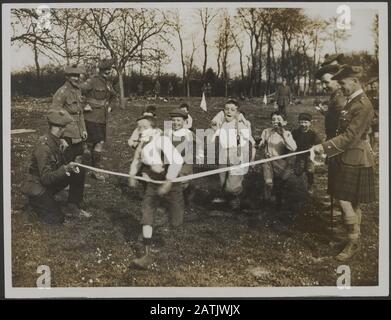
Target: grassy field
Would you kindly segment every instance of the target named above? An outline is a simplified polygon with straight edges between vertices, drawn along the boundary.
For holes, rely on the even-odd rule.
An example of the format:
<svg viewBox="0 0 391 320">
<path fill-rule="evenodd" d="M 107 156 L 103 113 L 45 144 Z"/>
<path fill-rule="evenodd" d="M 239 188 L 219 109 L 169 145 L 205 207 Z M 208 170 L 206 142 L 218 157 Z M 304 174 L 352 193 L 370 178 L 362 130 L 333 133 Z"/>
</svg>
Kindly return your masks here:
<svg viewBox="0 0 391 320">
<path fill-rule="evenodd" d="M 38 137 L 48 131 L 45 116 L 51 99 L 13 99 L 12 106 L 12 129 L 36 129 L 37 133 L 11 135 L 12 220 L 12 261 L 13 287 L 34 287 L 38 276 L 36 267 L 47 264 L 52 270 L 52 287 L 142 286 L 194 286 L 198 287 L 233 286 L 265 287 L 274 286 L 336 286 L 338 262 L 331 257 L 339 252 L 328 230 L 330 214 L 320 203 L 326 198 L 327 173 L 325 167 L 320 167 L 316 176 L 314 196 L 310 197 L 291 198 L 282 211 L 295 215 L 296 219 L 287 232 L 280 232 L 271 227 L 273 212 L 264 206 L 261 200 L 261 173 L 259 165 L 246 176 L 246 207 L 238 215 L 226 210 L 213 208 L 208 201 L 218 187 L 218 178 L 214 176 L 193 181 L 198 191 L 194 205 L 186 210 L 184 227 L 175 233 L 169 233 L 166 214 L 162 211 L 158 212 L 155 244 L 158 251 L 155 263 L 150 270 L 142 271 L 129 268 L 129 263 L 136 255 L 138 246 L 137 239 L 141 229 L 139 223 L 140 216 L 141 190 L 131 191 L 125 186 L 126 181 L 111 176 L 104 183 L 87 177 L 85 199 L 93 216 L 90 220 L 74 219 L 61 226 L 54 227 L 41 224 L 35 219 L 26 205 L 28 200 L 20 193 L 21 184 L 26 174 L 32 150 Z M 149 102 L 140 100 L 131 102 L 125 110 L 116 110 L 111 114 L 103 166 L 109 170 L 127 172 L 131 153 L 127 140 L 135 126 L 135 119 Z M 378 202 L 363 207 L 362 250 L 348 264 L 352 271 L 352 286 L 372 286 L 378 284 Z M 252 123 L 254 137 L 259 137 L 263 129 L 269 125 L 269 115 L 273 108 L 262 106 L 261 98 L 242 102 L 246 116 Z M 323 135 L 323 118 L 313 109 L 313 99 L 304 99 L 301 104 L 289 106 L 288 129 L 296 126 L 297 113 L 305 111 L 314 114 L 314 128 Z M 199 107 L 200 98 L 189 99 L 195 128 L 208 128 L 209 118 Z M 179 105 L 180 100 L 166 102 L 156 101 L 160 126 L 170 110 Z M 208 102 L 208 110 L 212 116 L 223 107 L 224 98 L 211 98 Z M 66 201 L 66 191 L 59 194 L 59 201 Z M 299 186 L 291 185 L 292 189 L 300 190 Z M 337 222 L 336 229 L 341 227 Z"/>
</svg>

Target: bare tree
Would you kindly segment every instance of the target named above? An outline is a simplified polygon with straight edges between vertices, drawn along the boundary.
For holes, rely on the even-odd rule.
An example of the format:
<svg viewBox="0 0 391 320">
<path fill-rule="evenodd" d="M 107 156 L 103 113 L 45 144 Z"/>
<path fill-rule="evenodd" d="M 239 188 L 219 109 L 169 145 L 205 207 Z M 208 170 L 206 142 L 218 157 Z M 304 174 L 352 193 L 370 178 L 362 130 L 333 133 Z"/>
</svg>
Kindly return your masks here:
<svg viewBox="0 0 391 320">
<path fill-rule="evenodd" d="M 215 10 L 208 8 L 203 8 L 198 10 L 198 14 L 201 21 L 201 23 L 203 30 L 203 39 L 204 57 L 202 71 L 202 80 L 204 83 L 205 77 L 205 75 L 207 67 L 208 51 L 207 36 L 208 27 L 209 25 L 217 15 L 218 14 Z"/>
<path fill-rule="evenodd" d="M 148 63 L 148 60 L 153 61 L 160 52 L 153 44 L 152 40 L 156 39 L 168 43 L 168 30 L 169 23 L 163 11 L 155 9 L 138 9 L 132 8 L 130 9 L 90 9 L 85 12 L 84 21 L 91 35 L 99 40 L 98 49 L 105 49 L 115 61 L 115 66 L 118 76 L 121 101 L 122 107 L 124 102 L 124 90 L 123 77 L 127 63 L 131 60 L 136 60 L 140 58 L 140 51 L 142 46 L 142 59 L 143 63 Z M 96 45 L 93 41 L 92 46 Z"/>
<path fill-rule="evenodd" d="M 378 64 L 379 54 L 379 17 L 377 13 L 374 18 L 372 29 L 373 34 L 374 38 L 374 47 L 375 57 Z"/>
<path fill-rule="evenodd" d="M 337 24 L 338 18 L 339 17 L 333 17 L 326 21 L 328 22 L 327 23 L 328 27 L 327 26 L 328 38 L 333 44 L 335 52 L 336 53 L 340 52 L 340 50 L 339 43 L 348 39 L 350 35 L 349 34 L 347 30 L 347 29 L 338 28 Z"/>
<path fill-rule="evenodd" d="M 41 54 L 46 55 L 48 54 L 47 49 L 51 46 L 52 42 L 50 31 L 46 26 L 42 26 L 39 21 L 39 16 L 36 10 L 28 9 L 11 9 L 11 25 L 13 32 L 11 39 L 11 45 L 15 45 L 17 44 L 20 46 L 27 45 L 33 50 L 36 73 L 37 78 L 39 79 L 41 74 L 41 69 L 39 61 L 39 57 Z"/>
<path fill-rule="evenodd" d="M 191 79 L 193 75 L 194 67 L 194 56 L 197 49 L 197 47 L 195 43 L 195 37 L 193 33 L 192 38 L 192 45 L 190 53 L 185 56 L 186 76 L 186 87 L 187 97 L 190 97 L 191 94 L 190 89 L 190 85 Z"/>
<path fill-rule="evenodd" d="M 185 59 L 183 38 L 182 31 L 183 26 L 180 17 L 179 11 L 177 9 L 174 15 L 172 26 L 178 38 L 179 44 L 181 61 L 182 71 L 183 94 L 186 94 L 186 87 L 187 89 L 186 82 L 186 64 Z"/>
</svg>

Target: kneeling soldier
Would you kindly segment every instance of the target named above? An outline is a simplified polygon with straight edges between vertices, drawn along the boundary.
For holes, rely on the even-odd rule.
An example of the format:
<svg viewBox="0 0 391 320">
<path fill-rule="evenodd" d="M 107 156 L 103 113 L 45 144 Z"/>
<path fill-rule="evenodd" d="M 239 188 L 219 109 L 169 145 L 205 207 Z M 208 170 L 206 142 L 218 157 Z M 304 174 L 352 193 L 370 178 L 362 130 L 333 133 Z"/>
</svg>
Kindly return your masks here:
<svg viewBox="0 0 391 320">
<path fill-rule="evenodd" d="M 72 162 L 67 163 L 61 148 L 60 138 L 62 138 L 66 126 L 74 121 L 67 111 L 62 109 L 49 110 L 48 118 L 49 126 L 49 133 L 39 138 L 38 143 L 32 155 L 32 161 L 29 170 L 29 175 L 22 187 L 22 192 L 28 195 L 30 204 L 38 216 L 41 221 L 50 224 L 60 224 L 64 222 L 64 214 L 55 198 L 55 194 L 61 191 L 69 185 L 69 194 L 68 203 L 72 204 L 71 209 L 82 215 L 87 215 L 83 210 L 77 209 L 76 205 L 82 201 L 83 180 L 79 173 L 80 171 L 76 163 Z"/>
<path fill-rule="evenodd" d="M 141 135 L 130 169 L 129 186 L 136 187 L 135 175 L 141 170 L 143 176 L 147 176 L 155 180 L 166 180 L 162 185 L 147 182 L 147 185 L 142 203 L 142 230 L 143 242 L 145 246 L 145 254 L 141 258 L 133 260 L 133 264 L 137 267 L 142 268 L 147 268 L 154 262 L 150 250 L 153 229 L 154 217 L 154 212 L 157 208 L 159 204 L 158 199 L 164 196 L 168 203 L 168 208 L 170 216 L 170 223 L 172 227 L 178 227 L 183 223 L 184 207 L 184 203 L 182 187 L 181 183 L 174 183 L 170 181 L 177 177 L 182 169 L 183 159 L 173 145 L 168 137 L 162 136 L 160 131 L 156 129 L 155 118 L 148 116 L 144 116 L 138 119 L 138 128 Z"/>
</svg>

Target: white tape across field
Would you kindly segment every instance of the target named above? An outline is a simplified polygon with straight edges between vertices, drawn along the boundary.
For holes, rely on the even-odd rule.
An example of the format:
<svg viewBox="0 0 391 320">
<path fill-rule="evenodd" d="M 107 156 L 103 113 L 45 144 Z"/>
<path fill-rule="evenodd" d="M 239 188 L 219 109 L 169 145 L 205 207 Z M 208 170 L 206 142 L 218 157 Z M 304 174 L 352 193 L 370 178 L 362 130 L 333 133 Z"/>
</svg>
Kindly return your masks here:
<svg viewBox="0 0 391 320">
<path fill-rule="evenodd" d="M 314 165 L 318 165 L 321 163 L 314 161 L 314 155 L 311 148 L 306 150 L 300 151 L 287 154 L 259 160 L 245 163 L 228 167 L 224 167 L 212 170 L 205 171 L 188 175 L 175 178 L 170 182 L 184 182 L 196 179 L 213 175 L 237 169 L 245 168 L 251 166 L 257 165 L 268 162 L 286 158 L 310 152 L 311 154 L 310 159 L 316 164 Z M 129 174 L 121 173 L 97 168 L 83 164 L 76 163 L 78 166 L 90 170 L 106 174 L 125 177 L 129 178 L 131 176 Z M 134 176 L 135 179 L 146 182 L 158 184 L 162 184 L 167 181 L 155 180 L 148 177 Z"/>
</svg>

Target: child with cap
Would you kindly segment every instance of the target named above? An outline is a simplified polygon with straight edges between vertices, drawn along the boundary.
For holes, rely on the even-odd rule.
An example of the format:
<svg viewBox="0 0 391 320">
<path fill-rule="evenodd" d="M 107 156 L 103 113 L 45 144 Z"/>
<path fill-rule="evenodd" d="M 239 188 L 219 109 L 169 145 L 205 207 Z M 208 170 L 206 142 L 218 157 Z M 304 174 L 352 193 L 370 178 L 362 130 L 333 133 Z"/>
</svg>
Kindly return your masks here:
<svg viewBox="0 0 391 320">
<path fill-rule="evenodd" d="M 138 127 L 136 127 L 128 140 L 128 144 L 132 149 L 136 149 L 137 146 L 140 140 L 140 133 L 138 129 Z M 144 111 L 143 109 L 142 116 L 150 116 L 156 118 L 156 107 L 153 105 L 148 105 Z M 159 129 L 157 128 L 157 130 L 161 130 Z"/>
<path fill-rule="evenodd" d="M 309 149 L 315 145 L 319 144 L 322 141 L 320 137 L 312 128 L 312 118 L 311 114 L 307 113 L 300 113 L 298 117 L 299 127 L 293 130 L 292 133 L 294 139 L 297 145 L 297 151 L 301 151 Z M 294 169 L 295 174 L 299 176 L 305 173 L 307 177 L 308 185 L 308 191 L 311 195 L 313 192 L 312 188 L 314 180 L 314 174 L 315 168 L 313 163 L 310 159 L 308 154 L 303 154 L 297 156 L 295 160 Z"/>
<path fill-rule="evenodd" d="M 198 140 L 193 132 L 186 127 L 186 121 L 189 115 L 182 109 L 177 109 L 169 113 L 171 120 L 171 126 L 168 130 L 164 130 L 166 136 L 168 136 L 173 144 L 184 159 L 184 163 L 179 176 L 185 176 L 193 173 L 193 164 L 195 163 L 199 164 L 203 163 L 204 152 L 202 143 Z M 183 190 L 186 204 L 189 205 L 194 195 L 194 190 L 190 183 L 187 181 L 182 183 Z"/>
<path fill-rule="evenodd" d="M 296 150 L 297 146 L 290 131 L 289 131 L 284 128 L 287 123 L 285 120 L 284 116 L 277 111 L 271 113 L 271 121 L 272 127 L 264 129 L 261 135 L 261 139 L 259 145 L 259 147 L 263 149 L 263 157 L 267 158 L 279 156 Z M 281 201 L 281 192 L 282 182 L 288 178 L 289 174 L 289 161 L 284 159 L 273 160 L 262 164 L 263 175 L 265 186 L 265 192 L 264 196 L 265 200 L 273 200 L 272 194 L 273 188 L 275 192 L 277 203 L 278 206 Z"/>
<path fill-rule="evenodd" d="M 169 138 L 161 134 L 161 131 L 156 128 L 155 118 L 150 116 L 143 116 L 137 120 L 138 128 L 141 136 L 130 169 L 129 187 L 136 187 L 136 181 L 135 177 L 141 170 L 143 177 L 149 177 L 154 180 L 166 181 L 163 184 L 147 183 L 141 208 L 142 216 L 141 220 L 143 241 L 145 248 L 145 254 L 140 258 L 133 260 L 133 264 L 137 267 L 145 269 L 149 267 L 153 262 L 153 258 L 150 251 L 154 220 L 154 213 L 164 197 L 167 201 L 170 218 L 170 223 L 172 227 L 178 227 L 183 223 L 184 203 L 182 188 L 181 183 L 173 183 L 172 180 L 179 176 L 183 163 L 183 159 L 179 153 L 172 144 Z"/>
<path fill-rule="evenodd" d="M 187 117 L 185 120 L 184 128 L 188 129 L 192 129 L 193 120 L 189 112 L 189 105 L 186 103 L 182 103 L 179 108 L 179 109 L 185 113 L 186 113 Z"/>
</svg>

